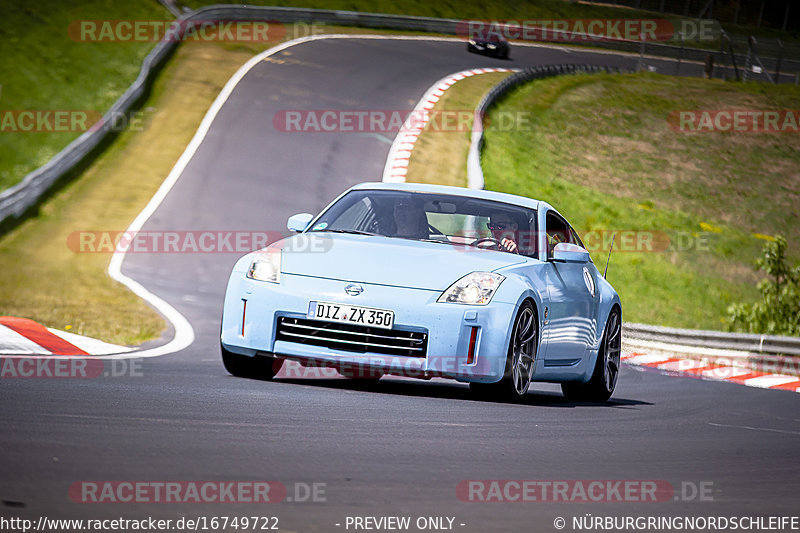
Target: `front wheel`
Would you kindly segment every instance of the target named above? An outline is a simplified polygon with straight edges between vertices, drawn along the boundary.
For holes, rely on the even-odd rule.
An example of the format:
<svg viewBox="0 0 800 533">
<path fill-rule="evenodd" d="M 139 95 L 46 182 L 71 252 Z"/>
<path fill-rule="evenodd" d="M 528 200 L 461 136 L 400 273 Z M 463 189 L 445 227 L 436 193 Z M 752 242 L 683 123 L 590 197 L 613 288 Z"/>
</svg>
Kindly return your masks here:
<svg viewBox="0 0 800 533">
<path fill-rule="evenodd" d="M 234 376 L 238 377 L 265 380 L 271 380 L 280 370 L 284 360 L 273 357 L 259 356 L 249 357 L 229 351 L 220 345 L 223 364 L 226 370 Z"/>
<path fill-rule="evenodd" d="M 608 319 L 600 349 L 592 376 L 587 383 L 563 383 L 561 387 L 564 395 L 568 400 L 577 401 L 584 401 L 602 403 L 607 401 L 614 392 L 619 373 L 621 354 L 621 314 L 619 309 L 615 307 L 611 312 Z"/>
<path fill-rule="evenodd" d="M 518 400 L 522 399 L 527 393 L 532 380 L 538 346 L 539 323 L 535 310 L 532 304 L 526 301 L 520 308 L 516 318 L 509 343 L 509 350 L 503 379 L 496 383 L 489 384 L 471 383 L 472 390 L 479 393 L 489 393 L 496 398 Z"/>
</svg>

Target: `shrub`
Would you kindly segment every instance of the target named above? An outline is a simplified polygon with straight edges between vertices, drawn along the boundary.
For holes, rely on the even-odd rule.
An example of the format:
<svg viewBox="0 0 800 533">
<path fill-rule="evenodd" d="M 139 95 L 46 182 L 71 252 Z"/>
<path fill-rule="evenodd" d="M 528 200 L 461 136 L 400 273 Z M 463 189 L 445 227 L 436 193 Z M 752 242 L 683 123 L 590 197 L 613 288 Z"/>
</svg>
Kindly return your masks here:
<svg viewBox="0 0 800 533">
<path fill-rule="evenodd" d="M 775 240 L 766 244 L 762 251 L 762 255 L 756 262 L 758 269 L 765 271 L 768 277 L 759 282 L 758 287 L 762 295 L 762 301 L 750 305 L 742 303 L 732 304 L 728 309 L 731 330 L 759 333 L 800 336 L 800 265 L 789 266 L 785 255 L 787 244 L 785 237 L 777 236 Z"/>
</svg>

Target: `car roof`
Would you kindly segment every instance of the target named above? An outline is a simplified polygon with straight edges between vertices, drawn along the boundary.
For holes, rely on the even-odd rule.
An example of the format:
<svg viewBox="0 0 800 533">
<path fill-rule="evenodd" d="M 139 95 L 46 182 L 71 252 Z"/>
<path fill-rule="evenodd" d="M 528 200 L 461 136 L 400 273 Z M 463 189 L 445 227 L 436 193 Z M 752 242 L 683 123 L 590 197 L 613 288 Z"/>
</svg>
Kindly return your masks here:
<svg viewBox="0 0 800 533">
<path fill-rule="evenodd" d="M 365 182 L 354 186 L 349 190 L 392 190 L 412 192 L 446 194 L 457 196 L 476 198 L 501 202 L 532 209 L 537 209 L 546 207 L 552 209 L 549 205 L 541 201 L 521 196 L 505 193 L 480 189 L 472 189 L 461 187 L 414 183 Z"/>
</svg>

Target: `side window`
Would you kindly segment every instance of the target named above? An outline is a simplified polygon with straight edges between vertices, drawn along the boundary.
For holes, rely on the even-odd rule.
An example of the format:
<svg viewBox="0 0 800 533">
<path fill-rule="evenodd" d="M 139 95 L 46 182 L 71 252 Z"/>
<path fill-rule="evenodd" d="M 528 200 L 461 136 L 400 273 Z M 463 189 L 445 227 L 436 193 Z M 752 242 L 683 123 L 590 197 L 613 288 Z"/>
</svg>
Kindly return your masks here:
<svg viewBox="0 0 800 533">
<path fill-rule="evenodd" d="M 552 256 L 553 251 L 556 245 L 563 242 L 575 243 L 569 225 L 558 215 L 551 211 L 547 213 L 546 222 L 546 232 L 548 244 L 548 258 Z"/>
</svg>

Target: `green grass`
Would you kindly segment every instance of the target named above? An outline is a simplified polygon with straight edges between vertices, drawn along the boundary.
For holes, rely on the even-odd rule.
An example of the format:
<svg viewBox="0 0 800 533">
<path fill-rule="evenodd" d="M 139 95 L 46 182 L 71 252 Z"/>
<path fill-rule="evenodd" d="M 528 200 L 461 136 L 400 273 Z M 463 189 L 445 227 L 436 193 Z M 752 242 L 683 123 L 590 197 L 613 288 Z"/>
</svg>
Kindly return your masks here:
<svg viewBox="0 0 800 533">
<path fill-rule="evenodd" d="M 2 45 L 0 56 L 0 85 L 0 110 L 88 110 L 103 114 L 137 77 L 143 58 L 155 44 L 150 42 L 82 42 L 71 39 L 68 30 L 71 22 L 87 19 L 169 20 L 172 16 L 155 0 L 140 0 L 133 2 L 121 2 L 113 0 L 83 0 L 79 2 L 58 0 L 16 1 L 4 3 L 0 20 L 0 41 Z M 2 131 L 0 135 L 0 191 L 16 183 L 28 173 L 45 163 L 81 132 L 24 132 Z"/>
<path fill-rule="evenodd" d="M 671 111 L 685 109 L 795 109 L 800 98 L 800 87 L 729 83 L 648 75 L 591 75 L 563 77 L 530 83 L 512 93 L 491 112 L 521 112 L 530 118 L 530 129 L 501 131 L 488 127 L 483 154 L 487 188 L 530 196 L 552 203 L 571 221 L 579 233 L 606 229 L 665 232 L 675 243 L 680 236 L 707 241 L 709 250 L 675 249 L 658 253 L 617 252 L 612 256 L 609 279 L 619 291 L 626 310 L 626 320 L 670 326 L 719 329 L 724 327 L 725 309 L 732 302 L 757 300 L 753 264 L 764 242 L 763 235 L 786 234 L 794 258 L 800 253 L 800 138 L 797 134 L 707 133 L 686 134 L 672 130 L 666 120 Z M 605 264 L 605 254 L 593 252 L 595 263 Z"/>
</svg>

